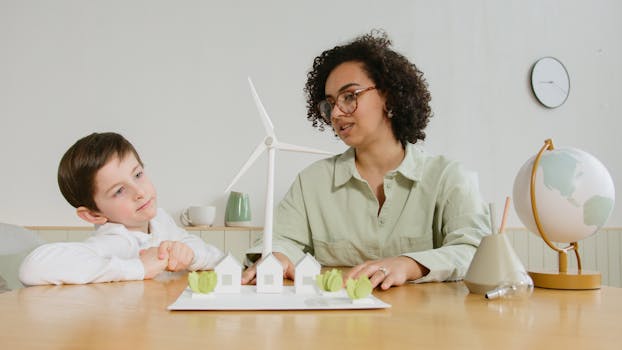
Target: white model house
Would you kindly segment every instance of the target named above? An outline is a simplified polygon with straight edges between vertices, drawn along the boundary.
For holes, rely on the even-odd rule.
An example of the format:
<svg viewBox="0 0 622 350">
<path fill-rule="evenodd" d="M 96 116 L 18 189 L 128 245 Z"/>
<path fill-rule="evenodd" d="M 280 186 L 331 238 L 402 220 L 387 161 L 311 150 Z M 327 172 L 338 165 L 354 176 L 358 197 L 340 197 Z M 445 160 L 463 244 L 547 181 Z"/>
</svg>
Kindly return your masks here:
<svg viewBox="0 0 622 350">
<path fill-rule="evenodd" d="M 271 253 L 266 256 L 261 258 L 261 261 L 258 263 L 256 273 L 256 279 L 257 293 L 281 293 L 283 288 L 283 268 L 279 260 Z"/>
<path fill-rule="evenodd" d="M 317 260 L 313 256 L 307 253 L 303 258 L 299 260 L 295 267 L 295 280 L 294 278 L 295 293 L 316 293 L 315 282 L 316 276 L 320 274 L 321 270 L 321 266 Z"/>
<path fill-rule="evenodd" d="M 217 263 L 214 269 L 218 277 L 216 286 L 214 290 L 215 293 L 240 293 L 241 283 L 242 265 L 229 252 Z"/>
</svg>

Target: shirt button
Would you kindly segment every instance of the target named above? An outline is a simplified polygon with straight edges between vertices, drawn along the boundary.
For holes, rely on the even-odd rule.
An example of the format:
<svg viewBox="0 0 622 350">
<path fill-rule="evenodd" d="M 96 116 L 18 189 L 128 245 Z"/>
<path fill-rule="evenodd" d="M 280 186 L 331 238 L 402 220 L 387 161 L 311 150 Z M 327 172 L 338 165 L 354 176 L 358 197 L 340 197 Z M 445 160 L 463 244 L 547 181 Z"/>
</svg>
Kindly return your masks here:
<svg viewBox="0 0 622 350">
<path fill-rule="evenodd" d="M 385 223 L 384 219 L 380 218 L 382 219 L 379 219 L 379 223 L 380 225 L 384 225 L 384 221 Z"/>
</svg>

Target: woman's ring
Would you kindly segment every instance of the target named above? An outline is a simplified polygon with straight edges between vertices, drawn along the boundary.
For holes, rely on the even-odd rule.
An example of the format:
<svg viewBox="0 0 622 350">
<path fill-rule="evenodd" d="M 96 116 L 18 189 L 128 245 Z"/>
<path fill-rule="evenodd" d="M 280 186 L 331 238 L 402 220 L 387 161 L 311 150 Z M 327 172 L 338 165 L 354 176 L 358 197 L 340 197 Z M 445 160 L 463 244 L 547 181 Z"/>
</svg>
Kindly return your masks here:
<svg viewBox="0 0 622 350">
<path fill-rule="evenodd" d="M 382 266 L 378 268 L 378 271 L 382 272 L 385 276 L 386 277 L 389 273 L 387 269 L 384 267 Z"/>
</svg>

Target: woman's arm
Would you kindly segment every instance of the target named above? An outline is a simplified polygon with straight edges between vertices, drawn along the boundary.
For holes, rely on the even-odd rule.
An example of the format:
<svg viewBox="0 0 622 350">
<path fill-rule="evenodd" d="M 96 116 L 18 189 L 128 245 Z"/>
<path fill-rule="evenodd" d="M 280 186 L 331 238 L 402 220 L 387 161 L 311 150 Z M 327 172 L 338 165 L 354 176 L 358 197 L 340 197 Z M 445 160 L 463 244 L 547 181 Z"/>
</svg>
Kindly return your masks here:
<svg viewBox="0 0 622 350">
<path fill-rule="evenodd" d="M 483 236 L 491 233 L 488 207 L 483 200 L 480 193 L 476 175 L 463 169 L 456 163 L 447 168 L 442 178 L 442 185 L 436 201 L 433 229 L 435 249 L 425 251 L 402 254 L 411 258 L 430 270 L 428 274 L 416 282 L 441 281 L 452 281 L 462 279 L 466 273 L 475 252 Z"/>
</svg>

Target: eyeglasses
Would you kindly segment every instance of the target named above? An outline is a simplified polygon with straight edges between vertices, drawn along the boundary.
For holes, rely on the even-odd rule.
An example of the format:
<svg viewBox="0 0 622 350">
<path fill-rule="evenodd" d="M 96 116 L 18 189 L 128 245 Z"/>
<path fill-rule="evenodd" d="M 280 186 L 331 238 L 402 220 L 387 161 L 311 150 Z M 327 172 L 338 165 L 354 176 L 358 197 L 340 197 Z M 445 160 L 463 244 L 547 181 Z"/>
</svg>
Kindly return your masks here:
<svg viewBox="0 0 622 350">
<path fill-rule="evenodd" d="M 335 104 L 336 104 L 339 110 L 344 113 L 348 115 L 354 113 L 358 106 L 357 100 L 358 96 L 366 92 L 377 88 L 374 85 L 369 87 L 352 91 L 345 91 L 341 93 L 337 96 L 336 102 L 332 102 L 328 99 L 323 100 L 318 103 L 318 109 L 321 116 L 326 123 L 331 124 L 331 117 Z"/>
</svg>

